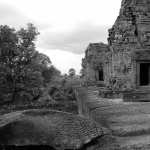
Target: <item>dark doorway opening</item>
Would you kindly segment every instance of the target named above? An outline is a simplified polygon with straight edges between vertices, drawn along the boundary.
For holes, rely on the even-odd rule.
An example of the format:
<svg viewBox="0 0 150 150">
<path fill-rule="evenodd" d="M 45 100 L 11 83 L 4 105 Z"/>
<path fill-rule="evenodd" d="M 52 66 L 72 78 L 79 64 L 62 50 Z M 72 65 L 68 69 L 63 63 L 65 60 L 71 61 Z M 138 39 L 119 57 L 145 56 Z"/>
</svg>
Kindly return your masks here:
<svg viewBox="0 0 150 150">
<path fill-rule="evenodd" d="M 103 70 L 99 70 L 99 81 L 104 81 L 104 79 Z"/>
<path fill-rule="evenodd" d="M 141 86 L 145 86 L 150 84 L 150 63 L 141 63 L 140 66 L 140 84 Z"/>
</svg>

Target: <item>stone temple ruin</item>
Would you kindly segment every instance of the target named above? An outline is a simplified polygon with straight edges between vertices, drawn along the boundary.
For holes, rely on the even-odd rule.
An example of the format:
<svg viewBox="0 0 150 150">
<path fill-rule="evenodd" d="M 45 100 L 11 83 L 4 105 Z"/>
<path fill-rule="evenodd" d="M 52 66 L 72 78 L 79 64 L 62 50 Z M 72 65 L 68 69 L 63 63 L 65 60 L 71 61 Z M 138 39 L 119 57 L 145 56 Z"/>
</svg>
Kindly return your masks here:
<svg viewBox="0 0 150 150">
<path fill-rule="evenodd" d="M 131 99 L 135 99 L 148 100 L 150 97 L 150 0 L 123 0 L 121 6 L 120 13 L 111 29 L 109 29 L 108 44 L 98 43 L 91 43 L 87 48 L 85 53 L 85 57 L 82 61 L 84 79 L 90 83 L 100 84 L 106 87 L 105 89 L 124 92 L 124 98 Z"/>
</svg>

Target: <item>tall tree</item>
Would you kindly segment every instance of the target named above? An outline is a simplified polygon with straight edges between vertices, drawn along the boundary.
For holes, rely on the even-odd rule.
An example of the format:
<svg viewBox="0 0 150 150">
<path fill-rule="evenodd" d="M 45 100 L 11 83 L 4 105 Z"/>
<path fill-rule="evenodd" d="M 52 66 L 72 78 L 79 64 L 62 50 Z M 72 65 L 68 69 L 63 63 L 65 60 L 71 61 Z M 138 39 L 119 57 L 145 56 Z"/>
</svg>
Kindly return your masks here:
<svg viewBox="0 0 150 150">
<path fill-rule="evenodd" d="M 76 75 L 76 72 L 74 68 L 70 68 L 68 72 L 69 76 L 72 77 Z"/>
<path fill-rule="evenodd" d="M 27 100 L 32 100 L 36 98 L 41 94 L 44 87 L 44 83 L 45 77 L 42 73 L 46 70 L 49 70 L 51 67 L 51 62 L 49 58 L 45 55 L 38 52 L 35 48 L 35 43 L 34 43 L 38 34 L 39 34 L 36 28 L 33 24 L 29 24 L 28 23 L 27 28 L 22 28 L 18 31 L 8 26 L 0 26 L 0 100 L 3 101 L 13 101 L 26 99 Z"/>
</svg>

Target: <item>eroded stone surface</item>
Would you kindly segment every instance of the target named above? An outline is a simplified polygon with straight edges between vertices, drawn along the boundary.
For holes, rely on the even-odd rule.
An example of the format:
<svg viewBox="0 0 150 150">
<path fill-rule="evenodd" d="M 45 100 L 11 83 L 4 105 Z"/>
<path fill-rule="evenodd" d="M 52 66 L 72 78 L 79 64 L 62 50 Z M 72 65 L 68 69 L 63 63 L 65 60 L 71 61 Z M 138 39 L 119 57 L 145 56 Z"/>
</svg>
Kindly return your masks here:
<svg viewBox="0 0 150 150">
<path fill-rule="evenodd" d="M 95 122 L 89 119 L 83 117 L 77 116 L 67 113 L 57 111 L 43 110 L 28 110 L 24 111 L 19 111 L 7 114 L 0 116 L 0 145 L 15 145 L 19 146 L 28 145 L 48 145 L 56 149 L 62 150 L 65 149 L 76 149 L 80 148 L 86 144 L 91 142 L 95 138 L 104 136 L 106 132 L 104 131 L 102 127 Z"/>
</svg>

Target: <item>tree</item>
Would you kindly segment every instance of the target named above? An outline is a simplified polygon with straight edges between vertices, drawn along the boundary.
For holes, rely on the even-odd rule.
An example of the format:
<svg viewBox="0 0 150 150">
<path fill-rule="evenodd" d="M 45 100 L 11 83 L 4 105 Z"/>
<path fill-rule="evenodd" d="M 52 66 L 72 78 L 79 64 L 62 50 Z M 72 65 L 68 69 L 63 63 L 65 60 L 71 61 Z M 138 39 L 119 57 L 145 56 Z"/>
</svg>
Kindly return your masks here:
<svg viewBox="0 0 150 150">
<path fill-rule="evenodd" d="M 70 77 L 74 77 L 76 74 L 76 72 L 74 68 L 70 68 L 68 72 L 68 73 Z"/>
<path fill-rule="evenodd" d="M 44 83 L 45 77 L 43 73 L 46 69 L 49 70 L 51 65 L 51 61 L 50 60 L 47 56 L 36 51 L 35 47 L 35 43 L 36 38 L 39 33 L 36 28 L 33 24 L 29 24 L 28 23 L 27 28 L 22 28 L 18 31 L 5 25 L 6 26 L 0 26 L 0 98 L 2 102 L 5 101 L 28 100 L 32 100 L 38 98 L 41 94 L 44 87 Z"/>
<path fill-rule="evenodd" d="M 59 70 L 57 70 L 52 64 L 50 67 L 43 69 L 42 74 L 42 75 L 44 78 L 44 83 L 46 84 L 52 82 L 52 80 L 55 80 L 53 79 L 57 77 L 60 76 L 60 74 L 61 74 Z"/>
<path fill-rule="evenodd" d="M 0 93 L 0 99 L 8 99 L 12 96 L 10 94 L 6 94 L 12 91 L 12 84 L 9 83 L 12 82 L 12 79 L 10 75 L 10 74 L 14 72 L 11 70 L 12 64 L 12 63 L 14 59 L 17 54 L 17 47 L 18 39 L 14 29 L 9 27 L 5 25 L 6 26 L 0 26 Z"/>
</svg>

